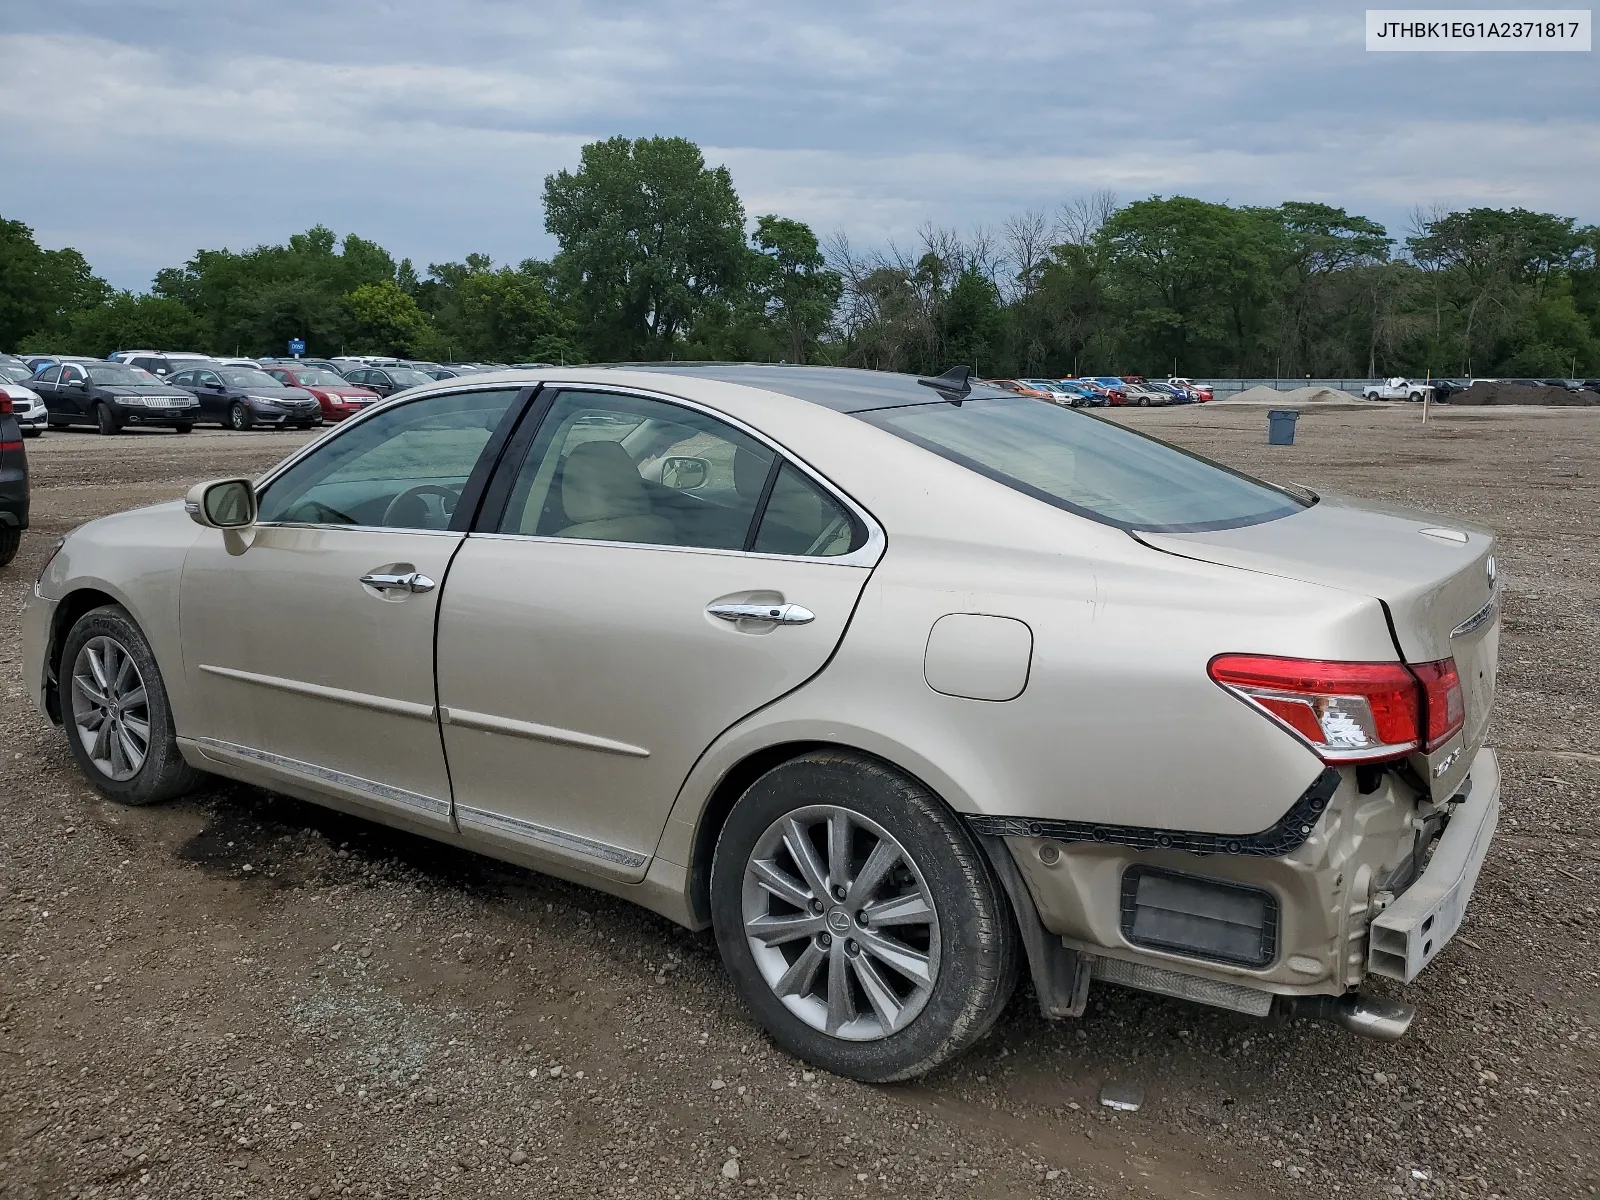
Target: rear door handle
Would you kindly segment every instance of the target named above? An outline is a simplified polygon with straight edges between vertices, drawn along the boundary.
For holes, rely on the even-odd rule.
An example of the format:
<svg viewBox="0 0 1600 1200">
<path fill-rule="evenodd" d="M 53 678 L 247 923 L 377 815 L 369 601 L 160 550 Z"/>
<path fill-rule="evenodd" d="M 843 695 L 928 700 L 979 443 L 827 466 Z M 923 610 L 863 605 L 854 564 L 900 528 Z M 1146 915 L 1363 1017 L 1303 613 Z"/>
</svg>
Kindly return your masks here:
<svg viewBox="0 0 1600 1200">
<path fill-rule="evenodd" d="M 711 615 L 730 622 L 749 620 L 789 625 L 800 625 L 812 622 L 815 618 L 815 614 L 801 605 L 789 603 L 775 604 L 722 603 L 710 605 L 707 610 Z"/>
<path fill-rule="evenodd" d="M 374 572 L 361 577 L 360 582 L 379 591 L 401 590 L 413 593 L 423 593 L 433 590 L 437 585 L 433 579 L 419 572 L 413 571 L 405 573 L 392 573 Z"/>
</svg>

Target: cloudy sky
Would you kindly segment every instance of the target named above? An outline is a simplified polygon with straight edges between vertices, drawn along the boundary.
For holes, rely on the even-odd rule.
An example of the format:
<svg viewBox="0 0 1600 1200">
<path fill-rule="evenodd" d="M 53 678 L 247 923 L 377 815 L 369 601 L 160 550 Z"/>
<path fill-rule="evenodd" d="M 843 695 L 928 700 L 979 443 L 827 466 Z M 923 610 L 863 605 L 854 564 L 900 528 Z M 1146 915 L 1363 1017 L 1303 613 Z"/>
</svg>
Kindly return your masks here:
<svg viewBox="0 0 1600 1200">
<path fill-rule="evenodd" d="M 1600 222 L 1600 70 L 1593 54 L 1366 54 L 1363 9 L 1348 4 L 1194 0 L 1141 4 L 836 0 L 799 3 L 549 0 L 7 0 L 0 15 L 0 215 L 29 223 L 44 246 L 75 245 L 116 285 L 136 288 L 198 248 L 272 243 L 317 222 L 372 238 L 420 265 L 482 251 L 504 261 L 551 252 L 540 202 L 544 175 L 576 163 L 582 143 L 611 135 L 685 135 L 730 169 L 750 215 L 778 211 L 865 245 L 910 236 L 925 222 L 964 229 L 1105 188 L 1128 200 L 1155 193 L 1254 203 L 1313 198 L 1368 214 L 1401 234 L 1415 205 L 1520 205 Z"/>
</svg>

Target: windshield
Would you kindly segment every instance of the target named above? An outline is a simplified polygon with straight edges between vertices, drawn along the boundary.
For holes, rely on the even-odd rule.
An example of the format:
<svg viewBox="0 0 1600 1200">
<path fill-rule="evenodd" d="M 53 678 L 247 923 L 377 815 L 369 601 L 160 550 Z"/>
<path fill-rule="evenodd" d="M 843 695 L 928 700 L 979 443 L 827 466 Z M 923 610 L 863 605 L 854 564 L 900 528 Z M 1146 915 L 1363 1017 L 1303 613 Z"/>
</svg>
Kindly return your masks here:
<svg viewBox="0 0 1600 1200">
<path fill-rule="evenodd" d="M 1178 448 L 1081 411 L 1019 396 L 970 400 L 959 406 L 941 403 L 877 410 L 857 416 L 913 443 L 1054 506 L 1127 529 L 1155 532 L 1191 532 L 1253 525 L 1301 511 L 1306 505 L 1283 491 Z"/>
<path fill-rule="evenodd" d="M 261 370 L 246 368 L 221 368 L 218 372 L 230 385 L 240 387 L 255 387 L 280 388 L 284 385 Z"/>
<path fill-rule="evenodd" d="M 144 386 L 159 385 L 160 381 L 154 376 L 141 368 L 118 363 L 107 363 L 88 367 L 87 373 L 91 382 L 98 385 L 127 386 Z"/>
<path fill-rule="evenodd" d="M 297 368 L 294 372 L 295 376 L 303 386 L 334 387 L 346 385 L 347 381 L 333 372 L 325 369 L 315 368 Z"/>
<path fill-rule="evenodd" d="M 435 382 L 430 376 L 418 370 L 407 368 L 383 368 L 398 387 L 407 388 Z"/>
<path fill-rule="evenodd" d="M 33 374 L 27 367 L 9 364 L 0 364 L 0 377 L 13 382 L 24 382 L 32 378 Z"/>
</svg>

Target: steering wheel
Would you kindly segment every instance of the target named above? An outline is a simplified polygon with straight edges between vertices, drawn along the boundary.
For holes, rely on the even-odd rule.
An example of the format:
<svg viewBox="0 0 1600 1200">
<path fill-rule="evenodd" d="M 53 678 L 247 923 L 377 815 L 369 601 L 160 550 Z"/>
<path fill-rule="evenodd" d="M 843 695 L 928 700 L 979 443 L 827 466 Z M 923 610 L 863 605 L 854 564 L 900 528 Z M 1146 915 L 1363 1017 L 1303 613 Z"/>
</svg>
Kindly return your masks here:
<svg viewBox="0 0 1600 1200">
<path fill-rule="evenodd" d="M 393 498 L 385 508 L 381 521 L 382 526 L 390 526 L 401 511 L 404 503 L 411 499 L 431 495 L 439 496 L 441 500 L 441 507 L 447 517 L 453 514 L 455 504 L 460 494 L 459 489 L 440 484 L 425 483 L 408 487 Z"/>
</svg>

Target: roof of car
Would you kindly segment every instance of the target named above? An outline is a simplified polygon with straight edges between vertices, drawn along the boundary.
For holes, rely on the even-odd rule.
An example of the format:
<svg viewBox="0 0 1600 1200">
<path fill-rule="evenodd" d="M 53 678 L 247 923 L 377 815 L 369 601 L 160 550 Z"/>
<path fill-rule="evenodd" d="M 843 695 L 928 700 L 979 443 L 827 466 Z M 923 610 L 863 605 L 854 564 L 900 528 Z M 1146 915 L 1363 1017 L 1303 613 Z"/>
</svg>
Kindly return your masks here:
<svg viewBox="0 0 1600 1200">
<path fill-rule="evenodd" d="M 600 364 L 607 368 L 653 373 L 680 374 L 782 393 L 844 414 L 931 403 L 940 400 L 939 392 L 918 383 L 918 376 L 849 368 L 779 364 L 701 363 L 668 362 Z M 1010 393 L 976 380 L 971 394 L 1004 397 Z"/>
</svg>

